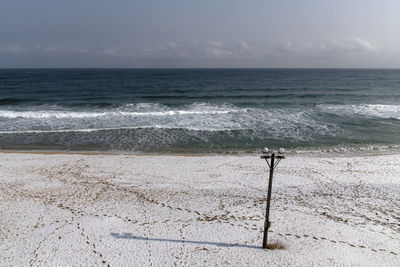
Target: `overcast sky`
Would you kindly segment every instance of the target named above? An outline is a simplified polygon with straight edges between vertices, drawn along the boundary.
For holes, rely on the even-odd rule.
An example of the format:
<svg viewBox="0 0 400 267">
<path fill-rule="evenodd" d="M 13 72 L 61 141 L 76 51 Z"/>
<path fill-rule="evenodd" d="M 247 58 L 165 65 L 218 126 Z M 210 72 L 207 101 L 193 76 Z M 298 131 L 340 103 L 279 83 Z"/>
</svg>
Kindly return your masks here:
<svg viewBox="0 0 400 267">
<path fill-rule="evenodd" d="M 400 0 L 191 0 L 30 0 L 0 0 L 0 67 L 367 67 L 400 68 Z"/>
</svg>

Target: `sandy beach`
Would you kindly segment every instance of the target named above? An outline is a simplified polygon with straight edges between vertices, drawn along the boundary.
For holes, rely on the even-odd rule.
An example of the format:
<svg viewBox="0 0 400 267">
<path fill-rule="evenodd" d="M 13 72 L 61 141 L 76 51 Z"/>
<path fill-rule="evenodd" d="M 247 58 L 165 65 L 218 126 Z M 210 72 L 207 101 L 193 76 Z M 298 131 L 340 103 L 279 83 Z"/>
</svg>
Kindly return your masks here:
<svg viewBox="0 0 400 267">
<path fill-rule="evenodd" d="M 0 153 L 0 266 L 101 266 L 163 266 L 184 265 L 213 266 L 217 265 L 236 266 L 265 266 L 276 265 L 309 266 L 317 265 L 396 266 L 400 265 L 400 155 L 370 155 L 346 157 L 304 156 L 289 155 L 280 164 L 275 174 L 272 194 L 270 244 L 271 250 L 261 249 L 268 179 L 267 164 L 256 155 L 219 155 L 197 156 L 162 155 L 129 155 L 38 153 Z"/>
</svg>

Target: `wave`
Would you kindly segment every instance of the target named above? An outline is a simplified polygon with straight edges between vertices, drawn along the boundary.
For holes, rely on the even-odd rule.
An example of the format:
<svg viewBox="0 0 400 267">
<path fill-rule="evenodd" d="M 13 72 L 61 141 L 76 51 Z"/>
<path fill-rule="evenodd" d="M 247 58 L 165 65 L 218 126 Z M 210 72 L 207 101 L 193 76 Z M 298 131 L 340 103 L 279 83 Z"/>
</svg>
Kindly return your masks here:
<svg viewBox="0 0 400 267">
<path fill-rule="evenodd" d="M 221 153 L 255 152 L 265 145 L 276 147 L 285 147 L 289 153 L 309 153 L 334 154 L 353 153 L 398 152 L 400 146 L 396 144 L 390 144 L 367 142 L 356 144 L 350 140 L 345 141 L 332 139 L 319 141 L 318 137 L 313 143 L 280 134 L 276 135 L 267 130 L 259 131 L 252 129 L 215 131 L 214 130 L 174 128 L 159 126 L 133 127 L 119 128 L 66 130 L 13 132 L 9 134 L 0 133 L 0 149 L 41 149 L 86 150 L 124 151 L 145 152 L 158 152 Z M 286 130 L 282 129 L 281 134 Z"/>
<path fill-rule="evenodd" d="M 284 153 L 293 154 L 307 154 L 305 155 L 314 154 L 323 154 L 321 155 L 329 154 L 333 155 L 356 154 L 354 155 L 362 154 L 362 155 L 374 153 L 396 153 L 396 154 L 400 153 L 400 145 L 394 144 L 390 145 L 378 144 L 358 144 L 360 145 L 352 144 L 346 144 L 348 145 L 340 144 L 342 145 L 337 145 L 321 147 L 298 147 L 286 149 Z"/>
<path fill-rule="evenodd" d="M 0 131 L 0 134 L 40 134 L 44 133 L 45 134 L 50 133 L 48 134 L 55 133 L 86 133 L 95 132 L 108 131 L 131 130 L 138 130 L 153 129 L 158 130 L 156 129 L 165 130 L 178 130 L 198 132 L 218 132 L 244 130 L 251 130 L 250 128 L 234 129 L 219 129 L 207 128 L 185 127 L 178 127 L 162 125 L 149 125 L 147 126 L 136 126 L 128 127 L 106 128 L 96 128 L 74 129 L 70 129 L 48 130 L 25 130 L 17 131 L 19 130 L 13 131 Z"/>
<path fill-rule="evenodd" d="M 226 110 L 171 110 L 147 112 L 114 111 L 93 112 L 89 111 L 41 111 L 43 110 L 35 111 L 20 111 L 4 110 L 0 110 L 0 117 L 5 118 L 13 119 L 14 118 L 27 118 L 34 119 L 55 118 L 59 119 L 74 118 L 87 118 L 110 117 L 114 117 L 127 116 L 131 117 L 144 116 L 165 116 L 188 115 L 202 115 L 225 114 L 242 112 L 246 112 L 247 109 L 238 110 L 232 109 Z"/>
<path fill-rule="evenodd" d="M 58 145 L 68 149 L 90 144 L 91 146 L 112 149 L 152 151 L 162 147 L 167 151 L 193 146 L 198 149 L 202 148 L 211 150 L 226 149 L 250 149 L 267 144 L 271 144 L 289 147 L 312 147 L 319 146 L 327 148 L 353 145 L 357 146 L 370 144 L 385 145 L 393 145 L 400 144 L 400 123 L 392 118 L 400 118 L 400 105 L 384 105 L 372 104 L 344 105 L 322 104 L 310 106 L 273 106 L 241 107 L 228 103 L 219 104 L 205 103 L 196 103 L 177 106 L 169 106 L 157 103 L 122 104 L 117 107 L 102 109 L 91 109 L 69 110 L 56 105 L 44 107 L 40 106 L 35 110 L 0 110 L 0 146 L 29 144 L 52 146 Z"/>
<path fill-rule="evenodd" d="M 42 105 L 24 109 L 20 108 L 16 109 L 0 109 L 0 118 L 14 119 L 15 118 L 40 119 L 52 118 L 61 119 L 115 117 L 145 117 L 192 115 L 218 115 L 244 113 L 251 111 L 261 114 L 267 114 L 276 116 L 279 112 L 283 114 L 301 112 L 305 111 L 310 113 L 321 114 L 331 114 L 350 117 L 355 115 L 382 118 L 389 118 L 400 119 L 400 105 L 392 104 L 353 104 L 349 105 L 343 104 L 322 104 L 303 106 L 292 108 L 285 105 L 253 105 L 239 106 L 228 103 L 217 104 L 203 103 L 195 103 L 187 105 L 183 105 L 175 108 L 157 103 L 136 103 L 132 104 L 125 104 L 114 106 L 107 106 L 103 108 L 85 106 L 77 108 L 67 108 L 61 105 Z M 0 101 L 26 101 L 17 99 L 0 99 Z"/>
<path fill-rule="evenodd" d="M 333 113 L 340 116 L 354 116 L 354 114 L 362 116 L 373 117 L 377 118 L 390 119 L 400 119 L 400 105 L 390 104 L 392 105 L 386 104 L 360 104 L 356 105 L 319 105 L 320 110 L 327 113 Z"/>
</svg>

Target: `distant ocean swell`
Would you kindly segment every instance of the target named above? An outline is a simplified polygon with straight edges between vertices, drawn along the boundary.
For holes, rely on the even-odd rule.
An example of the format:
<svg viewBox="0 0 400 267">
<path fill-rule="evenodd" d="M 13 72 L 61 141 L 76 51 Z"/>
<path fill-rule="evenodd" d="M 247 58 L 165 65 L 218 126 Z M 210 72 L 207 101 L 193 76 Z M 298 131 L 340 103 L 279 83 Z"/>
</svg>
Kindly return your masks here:
<svg viewBox="0 0 400 267">
<path fill-rule="evenodd" d="M 392 104 L 338 104 L 292 105 L 257 105 L 207 102 L 169 105 L 158 103 L 140 103 L 113 105 L 99 108 L 97 105 L 82 107 L 63 105 L 34 105 L 27 107 L 19 105 L 12 105 L 8 102 L 0 111 L 0 144 L 3 149 L 51 149 L 74 150 L 100 150 L 146 152 L 224 153 L 237 152 L 253 152 L 265 145 L 283 146 L 292 151 L 318 149 L 322 151 L 355 150 L 396 150 L 400 141 L 400 105 Z"/>
</svg>

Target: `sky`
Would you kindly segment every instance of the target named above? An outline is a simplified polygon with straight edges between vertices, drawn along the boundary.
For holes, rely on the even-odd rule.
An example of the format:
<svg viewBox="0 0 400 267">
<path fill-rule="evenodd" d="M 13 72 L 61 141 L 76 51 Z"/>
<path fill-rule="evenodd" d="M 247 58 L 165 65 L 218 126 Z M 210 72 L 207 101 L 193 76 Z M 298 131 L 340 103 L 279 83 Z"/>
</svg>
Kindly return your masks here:
<svg viewBox="0 0 400 267">
<path fill-rule="evenodd" d="M 125 0 L 0 0 L 0 68 L 19 67 L 114 67 L 197 68 L 216 67 L 239 68 L 353 68 L 400 68 L 400 0 L 394 0 L 200 0 L 149 0 L 143 1 Z"/>
</svg>

